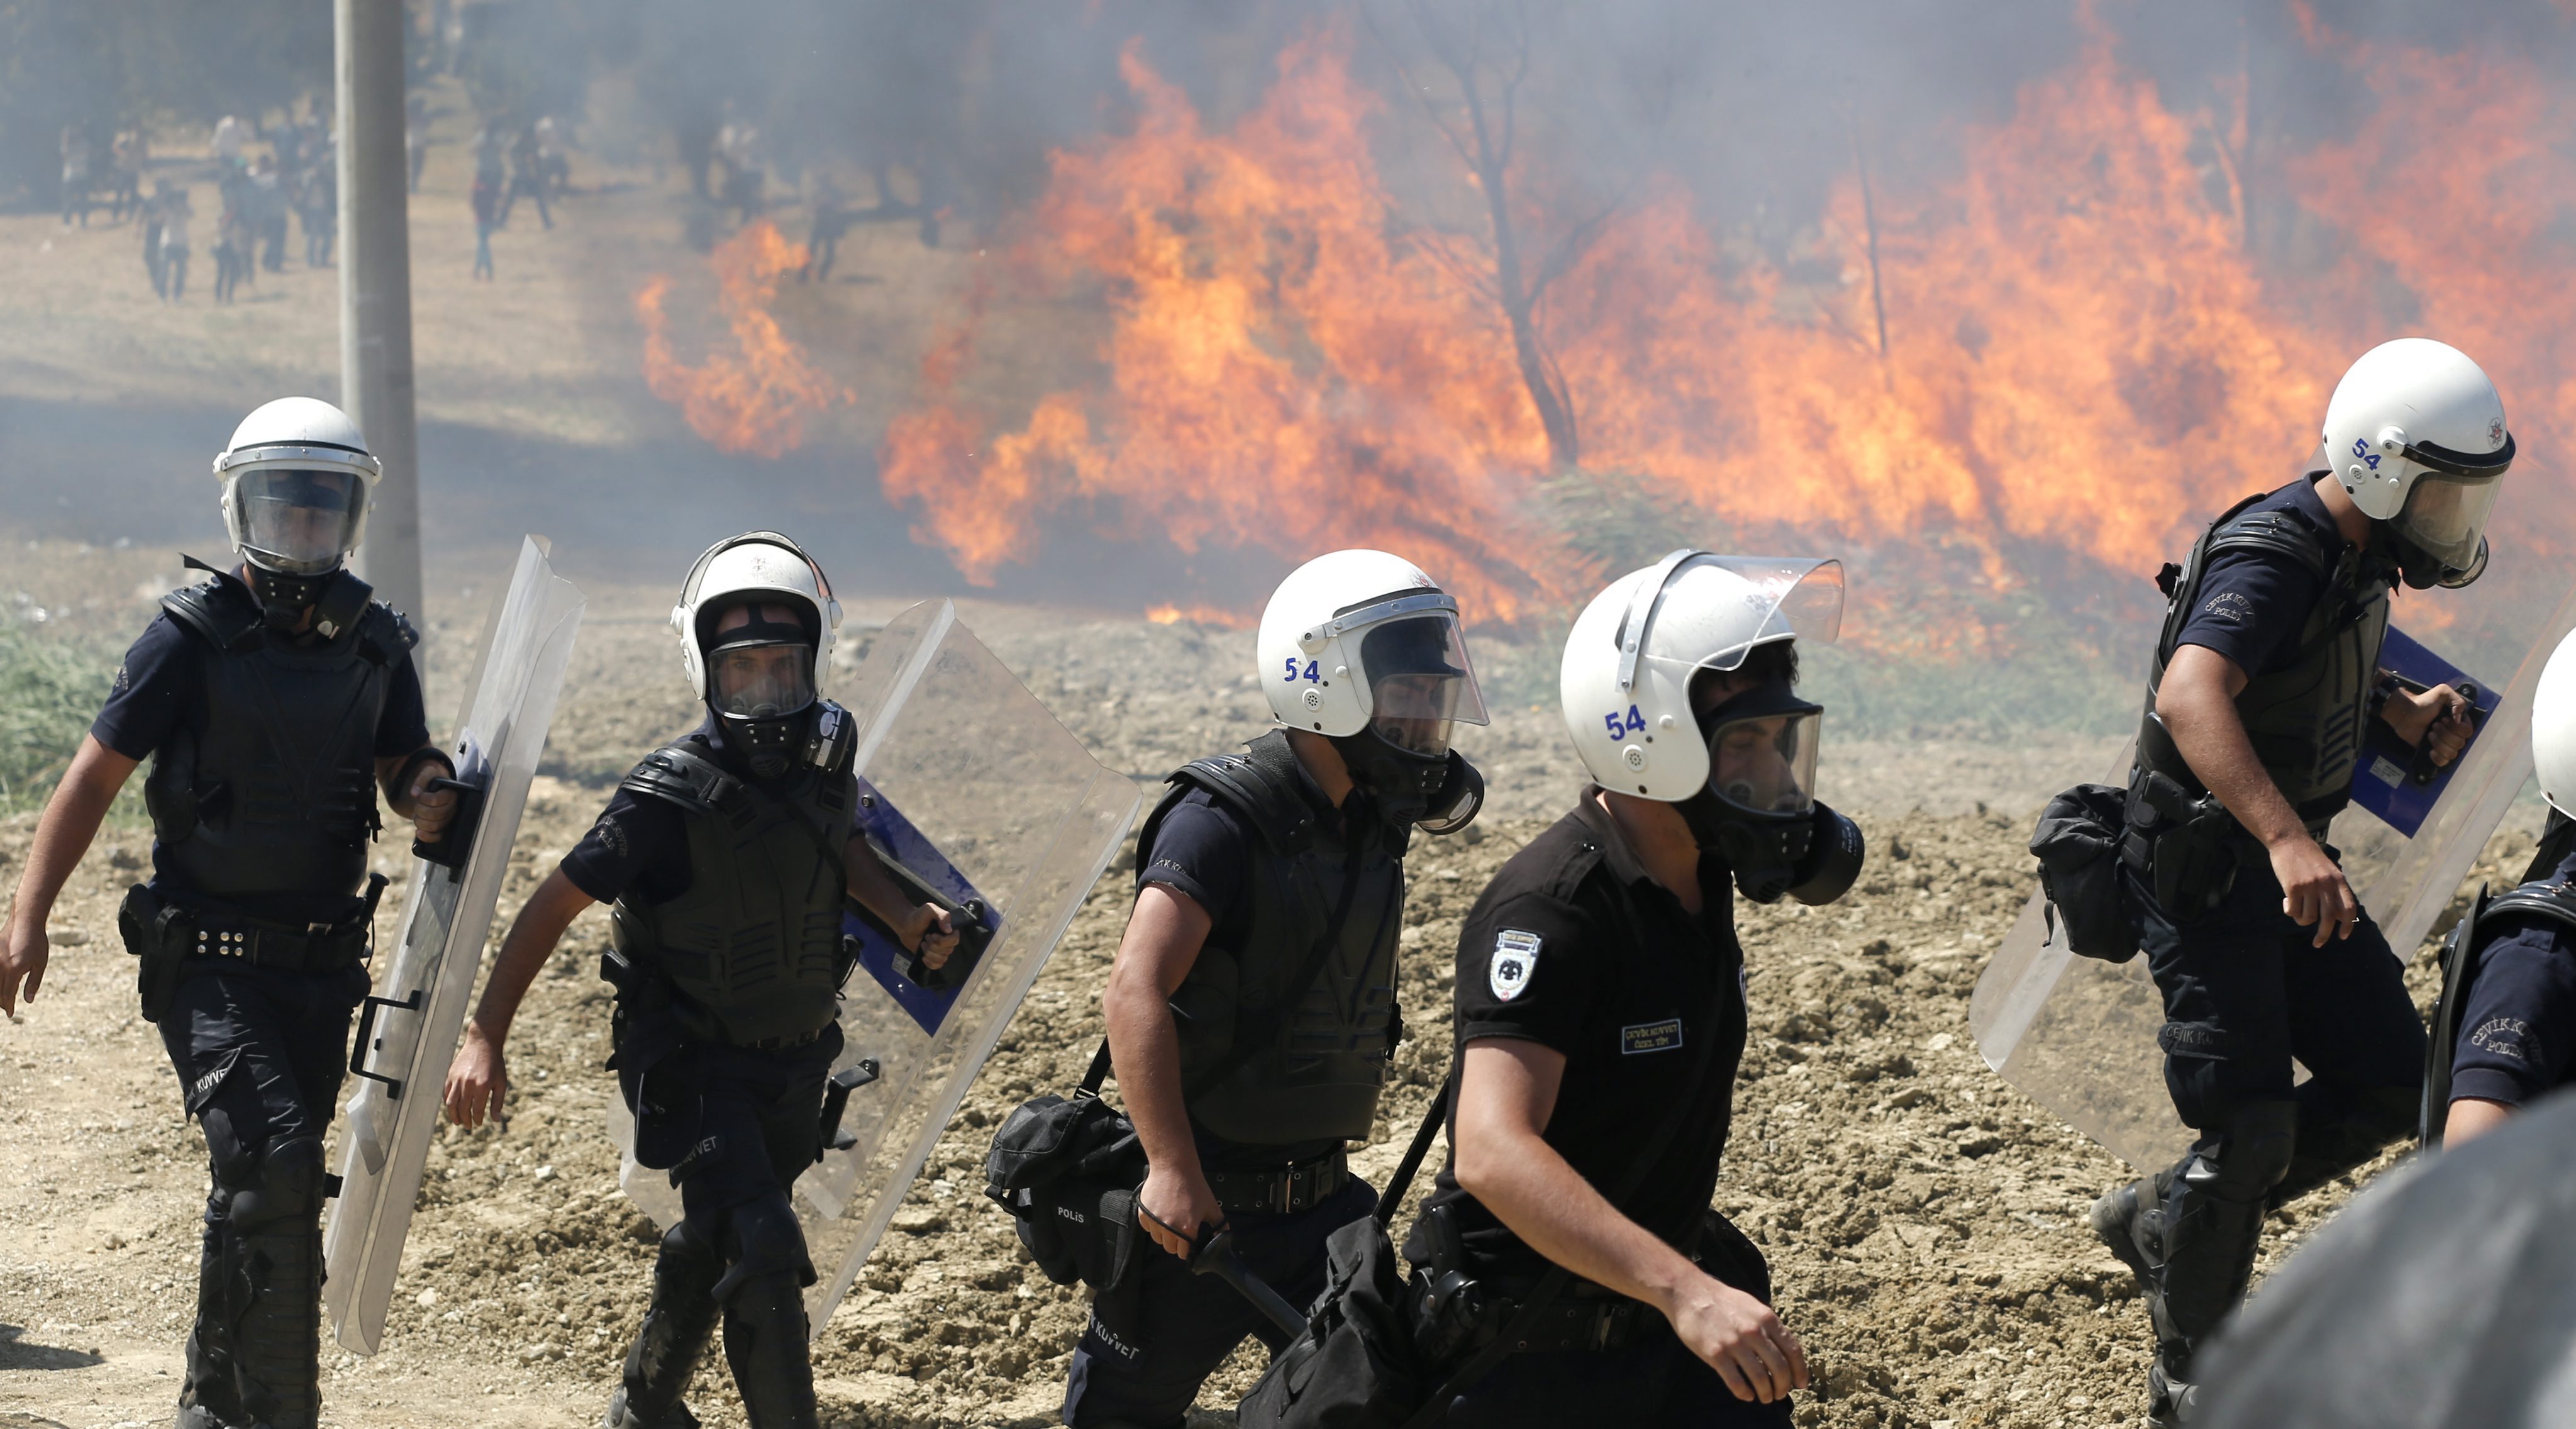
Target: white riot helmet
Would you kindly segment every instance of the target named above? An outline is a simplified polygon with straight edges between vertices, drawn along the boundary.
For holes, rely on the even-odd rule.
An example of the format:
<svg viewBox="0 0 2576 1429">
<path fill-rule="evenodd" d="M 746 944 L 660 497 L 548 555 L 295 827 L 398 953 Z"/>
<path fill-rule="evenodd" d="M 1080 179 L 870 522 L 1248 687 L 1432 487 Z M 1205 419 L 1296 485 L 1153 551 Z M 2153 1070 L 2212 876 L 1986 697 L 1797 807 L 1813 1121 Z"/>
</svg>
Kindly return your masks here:
<svg viewBox="0 0 2576 1429">
<path fill-rule="evenodd" d="M 2485 373 L 2459 350 L 2431 339 L 2403 338 L 2380 345 L 2362 356 L 2341 379 L 2329 403 L 2323 430 L 2324 458 L 2363 515 L 2388 524 L 2399 545 L 2404 578 L 2412 588 L 2465 586 L 2481 574 L 2488 559 L 2483 531 L 2516 450 L 2499 395 Z"/>
<path fill-rule="evenodd" d="M 367 449 L 357 425 L 334 405 L 305 396 L 270 401 L 248 414 L 211 465 L 222 486 L 220 505 L 229 537 L 257 578 L 264 604 L 310 605 L 320 579 L 338 570 L 361 542 L 382 464 Z"/>
<path fill-rule="evenodd" d="M 2536 777 L 2546 803 L 2561 814 L 2576 818 L 2576 632 L 2561 641 L 2544 669 L 2533 698 L 2532 754 Z"/>
<path fill-rule="evenodd" d="M 841 611 L 819 566 L 793 540 L 772 531 L 751 531 L 714 544 L 696 560 L 670 616 L 682 641 L 684 667 L 693 693 L 707 705 L 765 778 L 783 770 L 788 756 L 805 743 L 804 729 L 818 701 Z"/>
<path fill-rule="evenodd" d="M 1297 568 L 1279 585 L 1264 611 L 1257 639 L 1258 669 L 1279 725 L 1329 737 L 1342 753 L 1355 781 L 1370 789 L 1387 819 L 1443 833 L 1465 827 L 1481 801 L 1482 779 L 1449 745 L 1454 724 L 1488 722 L 1464 642 L 1457 602 L 1411 562 L 1377 550 L 1349 549 L 1318 557 Z"/>
<path fill-rule="evenodd" d="M 1789 659 L 1758 654 L 1767 647 L 1830 643 L 1838 636 L 1844 593 L 1842 568 L 1833 560 L 1725 556 L 1686 548 L 1614 582 L 1591 602 L 1569 631 L 1560 674 L 1561 711 L 1585 769 L 1602 788 L 1678 806 L 1702 846 L 1721 852 L 1747 896 L 1766 903 L 1789 891 L 1810 902 L 1831 901 L 1857 876 L 1861 851 L 1858 829 L 1815 802 L 1815 769 L 1823 710 L 1792 689 Z M 1759 681 L 1703 713 L 1693 708 L 1692 685 L 1701 671 L 1767 671 Z M 1834 842 L 1820 849 L 1815 833 L 1822 824 Z"/>
</svg>

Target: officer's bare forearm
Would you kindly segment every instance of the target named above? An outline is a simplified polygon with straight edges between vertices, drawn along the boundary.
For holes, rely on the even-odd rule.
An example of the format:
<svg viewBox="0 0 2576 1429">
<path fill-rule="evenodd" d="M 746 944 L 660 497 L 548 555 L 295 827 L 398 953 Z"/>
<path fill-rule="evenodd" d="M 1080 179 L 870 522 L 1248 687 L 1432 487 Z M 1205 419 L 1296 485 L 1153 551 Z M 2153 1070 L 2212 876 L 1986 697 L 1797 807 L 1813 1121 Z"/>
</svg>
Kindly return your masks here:
<svg viewBox="0 0 2576 1429">
<path fill-rule="evenodd" d="M 557 868 L 532 893 L 511 924 L 472 1019 L 476 1027 L 494 1044 L 503 1043 L 525 993 L 575 917 L 595 902 Z"/>
<path fill-rule="evenodd" d="M 1197 1167 L 1197 1157 L 1181 1087 L 1181 1069 L 1176 1025 L 1167 1003 L 1159 997 L 1141 996 L 1132 981 L 1124 986 L 1114 982 L 1104 998 L 1107 1028 L 1120 1096 L 1151 1165 L 1175 1168 Z"/>
<path fill-rule="evenodd" d="M 1177 1028 L 1168 1001 L 1194 965 L 1213 920 L 1196 902 L 1157 883 L 1142 888 L 1113 966 L 1103 1000 L 1106 1029 L 1121 1098 L 1153 1166 L 1198 1171 L 1198 1161 L 1183 1094 Z"/>
<path fill-rule="evenodd" d="M 866 838 L 853 836 L 848 842 L 844 858 L 849 893 L 878 918 L 892 927 L 901 929 L 914 915 L 916 904 L 888 870 Z"/>
<path fill-rule="evenodd" d="M 69 876 L 92 843 L 108 809 L 138 763 L 104 746 L 93 736 L 86 735 L 42 813 L 19 882 L 11 916 L 40 924 L 48 916 Z"/>
<path fill-rule="evenodd" d="M 2306 835 L 2302 821 L 2263 768 L 2232 700 L 2247 682 L 2244 672 L 2229 659 L 2205 647 L 2185 644 L 2176 651 L 2158 691 L 2157 711 L 2192 771 L 2239 823 L 2269 848 Z"/>
<path fill-rule="evenodd" d="M 1511 1039 L 1478 1039 L 1467 1047 L 1460 1080 L 1455 1167 L 1456 1181 L 1534 1251 L 1571 1272 L 1669 1313 L 1680 1291 L 1700 1279 L 1702 1273 L 1671 1246 L 1623 1214 L 1543 1139 L 1542 1130 L 1552 1109 L 1565 1058 L 1537 1044 Z M 1661 1106 L 1638 1110 L 1652 1118 L 1663 1115 Z"/>
</svg>

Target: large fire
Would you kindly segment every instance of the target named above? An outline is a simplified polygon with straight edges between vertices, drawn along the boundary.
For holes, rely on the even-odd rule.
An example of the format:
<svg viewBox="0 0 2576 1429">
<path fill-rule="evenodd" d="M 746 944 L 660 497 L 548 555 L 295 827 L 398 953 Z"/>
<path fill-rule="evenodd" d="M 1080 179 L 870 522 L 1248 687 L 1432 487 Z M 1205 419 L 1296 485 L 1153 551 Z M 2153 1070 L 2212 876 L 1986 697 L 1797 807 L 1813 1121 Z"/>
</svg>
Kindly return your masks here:
<svg viewBox="0 0 2576 1429">
<path fill-rule="evenodd" d="M 1543 319 L 1579 424 L 1585 468 L 1643 477 L 1729 530 L 1792 530 L 1819 547 L 1944 545 L 1990 590 L 2014 585 L 2014 549 L 2043 548 L 2124 571 L 2152 570 L 2222 504 L 2294 473 L 2335 375 L 2369 343 L 2412 331 L 2444 336 L 2483 361 L 2504 388 L 2525 453 L 2547 454 L 2576 433 L 2576 390 L 2556 349 L 2576 327 L 2556 195 L 2570 193 L 2572 117 L 2545 77 L 2523 60 L 2357 50 L 2306 19 L 2310 44 L 2336 50 L 2380 104 L 2347 139 L 2284 158 L 2280 178 L 2331 239 L 2332 257 L 2278 272 L 2249 253 L 2234 170 L 2211 168 L 2205 135 L 2228 136 L 2238 116 L 2177 111 L 2090 20 L 2078 58 L 2020 92 L 2009 120 L 1967 134 L 1963 177 L 1939 190 L 1875 189 L 1876 281 L 1858 178 L 1847 178 L 1828 207 L 1843 283 L 1799 286 L 1773 267 L 1722 254 L 1677 181 L 1650 183 L 1549 295 Z M 1220 134 L 1131 48 L 1123 68 L 1138 109 L 1130 132 L 1056 154 L 1049 191 L 1006 254 L 1010 284 L 1055 296 L 1099 292 L 1109 311 L 1099 381 L 1051 392 L 1019 414 L 981 410 L 970 379 L 987 308 L 979 302 L 925 363 L 922 398 L 888 430 L 883 485 L 975 581 L 1038 556 L 1051 530 L 1086 523 L 1111 536 L 1298 558 L 1342 544 L 1375 544 L 1415 557 L 1487 619 L 1511 620 L 1586 594 L 1599 574 L 1526 514 L 1550 450 L 1492 297 L 1462 275 L 1459 252 L 1406 234 L 1371 158 L 1371 127 L 1396 117 L 1348 71 L 1348 37 L 1329 29 L 1287 49 L 1265 100 Z M 2527 458 L 2496 528 L 2524 555 L 2565 549 L 2558 474 Z M 1870 305 L 1881 282 L 1887 343 L 1881 352 Z"/>
<path fill-rule="evenodd" d="M 712 352 L 698 367 L 681 363 L 672 350 L 664 305 L 671 279 L 653 275 L 635 294 L 634 305 L 644 331 L 643 369 L 654 396 L 679 406 L 694 431 L 723 450 L 776 458 L 802 444 L 809 418 L 850 398 L 851 394 L 812 363 L 800 347 L 785 337 L 773 312 L 779 279 L 808 263 L 807 248 L 783 238 L 774 223 L 764 220 L 746 226 L 717 246 L 710 257 L 719 286 L 719 306 L 733 338 L 733 350 Z"/>
</svg>

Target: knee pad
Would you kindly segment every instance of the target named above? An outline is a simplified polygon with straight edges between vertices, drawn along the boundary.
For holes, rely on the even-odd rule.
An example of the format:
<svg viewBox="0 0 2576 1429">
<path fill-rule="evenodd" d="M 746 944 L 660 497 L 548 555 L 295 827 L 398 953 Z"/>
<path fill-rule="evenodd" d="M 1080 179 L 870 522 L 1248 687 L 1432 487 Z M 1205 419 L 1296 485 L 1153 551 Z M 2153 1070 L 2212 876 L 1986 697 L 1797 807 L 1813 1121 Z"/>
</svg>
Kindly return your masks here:
<svg viewBox="0 0 2576 1429">
<path fill-rule="evenodd" d="M 749 1281 L 770 1276 L 792 1276 L 797 1287 L 810 1286 L 818 1279 L 809 1258 L 802 1230 L 784 1194 L 776 1192 L 732 1209 L 723 1238 L 724 1256 L 731 1262 L 712 1294 L 723 1303 Z"/>
<path fill-rule="evenodd" d="M 2218 1130 L 2215 1148 L 2197 1148 L 2180 1179 L 2191 1189 L 2226 1201 L 2259 1200 L 2284 1178 L 2290 1167 L 2297 1143 L 2297 1104 L 2288 1100 L 2250 1103 L 2233 1112 Z"/>
<path fill-rule="evenodd" d="M 229 1188 L 228 1218 L 234 1226 L 248 1233 L 264 1225 L 313 1214 L 320 1210 L 326 1178 L 323 1144 L 319 1138 L 299 1137 L 272 1144 L 249 1161 L 249 1176 Z"/>
</svg>

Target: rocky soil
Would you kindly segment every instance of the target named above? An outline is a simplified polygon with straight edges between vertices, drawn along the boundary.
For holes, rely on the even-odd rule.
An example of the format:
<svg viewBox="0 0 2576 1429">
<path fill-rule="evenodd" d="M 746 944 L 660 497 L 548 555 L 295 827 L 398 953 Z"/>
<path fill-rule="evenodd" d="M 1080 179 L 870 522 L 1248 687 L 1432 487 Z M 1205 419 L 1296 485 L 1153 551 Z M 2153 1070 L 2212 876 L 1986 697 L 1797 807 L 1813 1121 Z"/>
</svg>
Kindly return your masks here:
<svg viewBox="0 0 2576 1429">
<path fill-rule="evenodd" d="M 2012 751 L 1936 743 L 1835 748 L 1824 787 L 1861 819 L 1873 851 L 1863 883 L 1838 906 L 1746 910 L 1754 1028 L 1719 1205 L 1761 1243 L 1821 1379 L 1797 1410 L 1800 1425 L 2044 1429 L 2137 1422 L 2148 1332 L 2130 1277 L 2082 1229 L 2087 1201 L 2127 1172 L 1986 1070 L 1965 1025 L 1970 988 L 2031 887 L 2022 841 L 2039 797 L 2107 759 L 2109 750 L 2071 739 Z M 151 1027 L 133 1015 L 130 969 L 113 935 L 113 900 L 144 862 L 145 831 L 129 819 L 110 826 L 55 916 L 57 960 L 40 999 L 0 1033 L 0 1123 L 17 1154 L 0 1159 L 0 1423 L 107 1428 L 165 1422 L 190 1306 L 203 1159 Z M 606 1123 L 606 989 L 592 976 L 605 927 L 592 913 L 537 984 L 511 1044 L 518 1095 L 506 1129 L 439 1133 L 382 1354 L 326 1353 L 326 1423 L 342 1428 L 593 1423 L 644 1303 L 654 1232 L 618 1190 Z M 816 1352 L 827 1421 L 844 1427 L 1049 1424 L 1084 1307 L 1022 1260 L 1005 1219 L 976 1194 L 989 1129 L 1019 1099 L 1076 1081 L 1099 1033 L 1098 996 L 1128 901 L 1125 858 L 1088 902 Z M 1107 763 L 1148 776 L 1258 732 L 1260 704 L 1238 632 L 969 605 L 964 618 Z M 1568 802 L 1578 778 L 1553 711 L 1522 699 L 1469 741 L 1498 790 L 1492 812 L 1467 836 L 1426 846 L 1415 860 L 1402 990 L 1419 1038 L 1401 1049 L 1381 1125 L 1358 1164 L 1382 1177 L 1445 1071 L 1451 954 L 1460 921 L 1491 872 Z M 690 717 L 657 614 L 667 595 L 641 588 L 594 590 L 566 697 L 503 898 L 504 917 L 586 826 L 619 771 Z M 68 639 L 121 639 L 176 570 L 169 552 L 22 549 L 12 580 Z M 1534 692 L 1553 654 L 1480 647 L 1490 688 Z M 435 644 L 433 708 L 450 703 L 477 621 L 457 619 Z M 1219 1424 L 1263 1362 L 1256 1346 L 1238 1354 L 1202 1395 L 1205 1421 Z M 2280 1213 L 2274 1256 L 2347 1198 L 2349 1184 L 2320 1191 Z M 711 1426 L 743 1423 L 721 1371 L 702 1374 L 693 1403 Z M 2473 880 L 2517 869 L 2529 835 L 2501 833 Z M 33 819 L 0 824 L 0 874 L 14 881 Z M 855 630 L 894 612 L 854 608 Z"/>
</svg>

